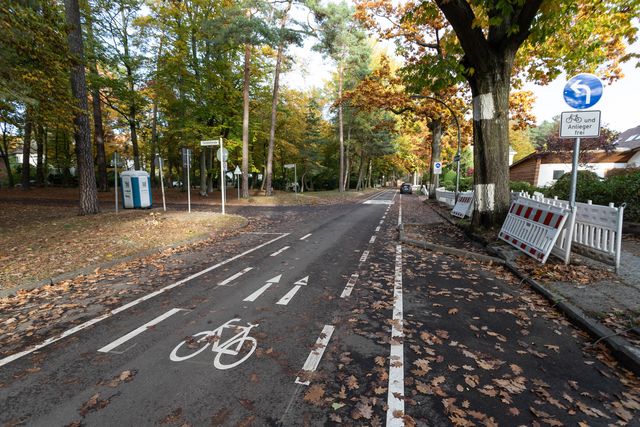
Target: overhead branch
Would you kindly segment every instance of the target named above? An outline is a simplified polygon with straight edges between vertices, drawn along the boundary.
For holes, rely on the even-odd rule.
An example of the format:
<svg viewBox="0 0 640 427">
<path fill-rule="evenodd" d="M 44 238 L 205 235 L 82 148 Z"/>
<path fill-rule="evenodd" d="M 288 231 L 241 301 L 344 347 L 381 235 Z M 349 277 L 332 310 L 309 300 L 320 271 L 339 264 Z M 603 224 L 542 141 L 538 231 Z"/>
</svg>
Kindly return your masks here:
<svg viewBox="0 0 640 427">
<path fill-rule="evenodd" d="M 492 54 L 490 47 L 480 27 L 475 24 L 476 16 L 468 3 L 464 0 L 436 0 L 436 3 L 452 26 L 465 53 L 465 56 L 470 65 L 476 68 L 483 68 Z"/>
</svg>

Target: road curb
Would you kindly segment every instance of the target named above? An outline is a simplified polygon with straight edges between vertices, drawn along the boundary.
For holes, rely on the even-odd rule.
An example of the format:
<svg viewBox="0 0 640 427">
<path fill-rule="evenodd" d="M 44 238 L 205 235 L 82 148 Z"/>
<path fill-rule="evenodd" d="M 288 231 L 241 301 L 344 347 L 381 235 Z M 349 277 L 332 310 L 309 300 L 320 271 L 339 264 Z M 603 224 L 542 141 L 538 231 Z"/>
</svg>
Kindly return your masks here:
<svg viewBox="0 0 640 427">
<path fill-rule="evenodd" d="M 598 341 L 604 342 L 610 349 L 615 358 L 625 367 L 640 377 L 640 350 L 635 347 L 622 337 L 618 336 L 615 332 L 589 316 L 576 306 L 569 302 L 563 297 L 556 294 L 519 270 L 516 265 L 506 259 L 504 255 L 492 248 L 484 238 L 472 232 L 468 227 L 464 227 L 442 214 L 437 208 L 431 207 L 435 212 L 450 223 L 463 230 L 468 237 L 484 245 L 489 252 L 499 256 L 503 263 L 512 273 L 525 282 L 538 293 L 543 296 L 568 317 L 576 326 L 581 328 Z"/>
<path fill-rule="evenodd" d="M 404 224 L 402 223 L 397 226 L 400 234 L 400 242 L 410 244 L 421 248 L 450 255 L 473 259 L 477 261 L 491 263 L 495 263 L 503 265 L 507 263 L 504 259 L 480 254 L 446 246 L 431 243 L 424 241 L 411 239 L 406 237 L 404 231 Z"/>
</svg>

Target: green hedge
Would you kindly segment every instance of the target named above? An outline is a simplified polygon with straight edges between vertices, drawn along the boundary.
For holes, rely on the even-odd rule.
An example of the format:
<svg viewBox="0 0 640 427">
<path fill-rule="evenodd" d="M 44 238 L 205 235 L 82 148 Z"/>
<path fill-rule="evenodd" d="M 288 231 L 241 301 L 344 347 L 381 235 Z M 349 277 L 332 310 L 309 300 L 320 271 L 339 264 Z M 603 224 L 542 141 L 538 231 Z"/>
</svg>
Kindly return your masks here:
<svg viewBox="0 0 640 427">
<path fill-rule="evenodd" d="M 640 222 L 640 170 L 636 169 L 618 171 L 604 179 L 589 171 L 578 171 L 578 178 L 576 190 L 576 201 L 583 202 L 590 200 L 595 204 L 606 205 L 613 203 L 617 206 L 626 203 L 624 215 L 625 221 Z M 571 183 L 571 174 L 567 173 L 558 179 L 555 184 L 543 191 L 547 197 L 557 197 L 568 201 Z"/>
</svg>

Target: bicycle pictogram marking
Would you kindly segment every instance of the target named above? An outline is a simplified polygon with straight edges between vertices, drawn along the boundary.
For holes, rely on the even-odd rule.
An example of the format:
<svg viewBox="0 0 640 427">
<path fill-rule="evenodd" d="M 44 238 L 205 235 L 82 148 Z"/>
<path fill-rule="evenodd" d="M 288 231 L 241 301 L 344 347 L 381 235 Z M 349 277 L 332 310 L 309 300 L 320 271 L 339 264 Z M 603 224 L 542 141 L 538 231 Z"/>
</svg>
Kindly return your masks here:
<svg viewBox="0 0 640 427">
<path fill-rule="evenodd" d="M 257 340 L 249 335 L 250 330 L 259 324 L 252 324 L 247 322 L 247 326 L 235 325 L 234 322 L 238 322 L 242 319 L 234 318 L 215 329 L 210 331 L 203 331 L 195 334 L 179 343 L 173 350 L 170 355 L 170 360 L 176 362 L 180 362 L 196 356 L 204 351 L 211 345 L 211 351 L 217 354 L 214 359 L 214 366 L 218 369 L 224 370 L 232 368 L 242 363 L 252 355 L 257 346 Z M 237 333 L 230 338 L 221 343 L 222 336 L 225 330 L 232 330 Z"/>
<path fill-rule="evenodd" d="M 579 114 L 571 114 L 567 116 L 565 120 L 568 123 L 574 123 L 572 122 L 578 123 L 582 122 L 582 119 Z"/>
</svg>

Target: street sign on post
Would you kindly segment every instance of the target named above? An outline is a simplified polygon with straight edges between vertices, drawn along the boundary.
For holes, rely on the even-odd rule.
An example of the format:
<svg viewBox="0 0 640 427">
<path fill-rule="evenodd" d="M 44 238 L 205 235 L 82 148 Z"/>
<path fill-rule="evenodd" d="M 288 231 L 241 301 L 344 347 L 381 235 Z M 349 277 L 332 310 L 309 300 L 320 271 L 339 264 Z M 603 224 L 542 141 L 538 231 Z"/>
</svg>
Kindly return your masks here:
<svg viewBox="0 0 640 427">
<path fill-rule="evenodd" d="M 216 155 L 217 159 L 222 162 L 226 162 L 228 159 L 228 150 L 222 147 L 217 150 Z"/>
<path fill-rule="evenodd" d="M 582 138 L 599 137 L 600 133 L 600 111 L 570 111 L 561 113 L 560 132 L 560 137 L 565 138 Z"/>
<path fill-rule="evenodd" d="M 235 171 L 234 169 L 234 174 L 236 178 L 237 182 L 238 194 L 238 199 L 240 199 L 240 175 L 242 175 L 242 173 L 239 167 L 240 166 L 236 166 Z"/>
<path fill-rule="evenodd" d="M 216 140 L 204 140 L 200 141 L 200 145 L 203 146 L 219 146 L 220 144 L 220 140 L 218 139 Z"/>
<path fill-rule="evenodd" d="M 182 154 L 183 166 L 186 167 L 187 188 L 188 198 L 188 212 L 191 213 L 191 209 L 190 200 L 191 202 L 190 193 L 190 169 L 192 153 L 192 150 L 188 148 L 182 148 Z"/>
<path fill-rule="evenodd" d="M 434 162 L 434 166 L 433 171 L 434 174 L 438 175 L 442 173 L 442 163 L 440 162 Z"/>
<path fill-rule="evenodd" d="M 603 85 L 601 80 L 595 75 L 586 73 L 582 73 L 571 78 L 565 85 L 563 93 L 565 102 L 572 108 L 581 109 L 589 108 L 597 103 L 601 98 L 603 91 Z"/>
</svg>

